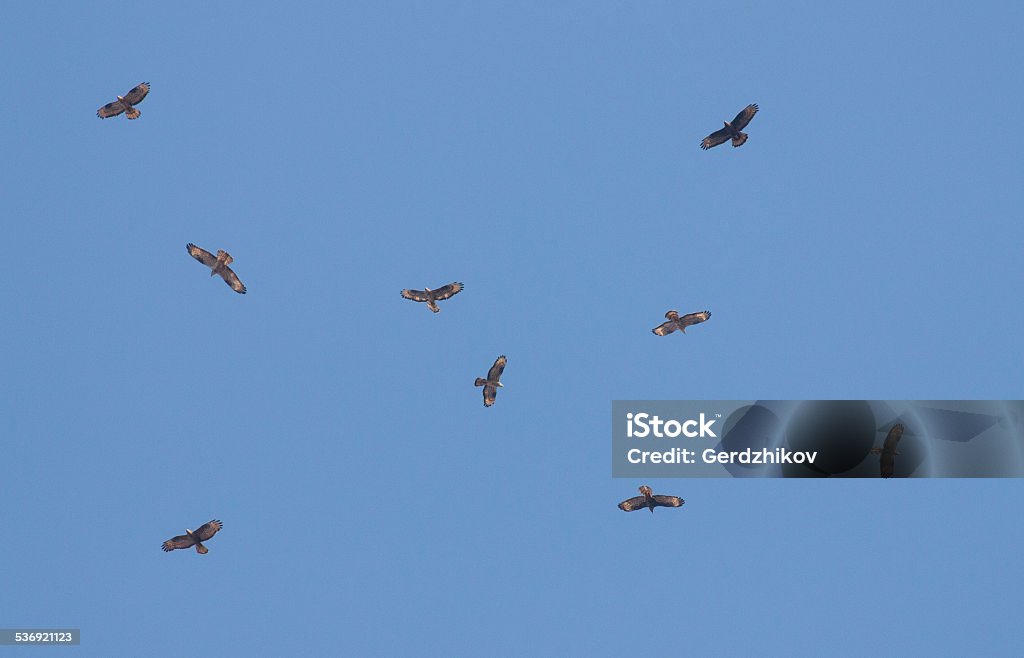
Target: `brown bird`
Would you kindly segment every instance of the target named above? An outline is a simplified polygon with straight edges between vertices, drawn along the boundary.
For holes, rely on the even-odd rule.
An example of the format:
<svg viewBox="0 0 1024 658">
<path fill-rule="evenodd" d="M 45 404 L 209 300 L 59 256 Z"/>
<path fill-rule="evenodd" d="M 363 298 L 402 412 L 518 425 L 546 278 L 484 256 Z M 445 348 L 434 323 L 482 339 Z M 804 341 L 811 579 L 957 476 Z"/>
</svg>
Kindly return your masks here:
<svg viewBox="0 0 1024 658">
<path fill-rule="evenodd" d="M 167 552 L 177 549 L 185 549 L 195 546 L 197 553 L 202 554 L 208 553 L 210 551 L 200 542 L 208 540 L 214 536 L 223 526 L 221 520 L 211 520 L 194 531 L 186 529 L 186 534 L 173 537 L 162 544 L 162 549 Z"/>
<path fill-rule="evenodd" d="M 629 512 L 644 508 L 648 509 L 653 513 L 655 507 L 661 506 L 666 507 L 679 507 L 683 505 L 685 501 L 679 497 L 664 495 L 653 495 L 652 490 L 648 485 L 639 486 L 639 490 L 642 495 L 628 499 L 618 504 L 618 507 L 624 511 Z"/>
<path fill-rule="evenodd" d="M 428 288 L 424 290 L 419 290 L 403 289 L 400 294 L 403 298 L 418 302 L 426 302 L 429 309 L 434 313 L 439 313 L 440 309 L 435 301 L 447 300 L 462 290 L 464 286 L 461 282 L 454 282 L 441 287 L 435 291 Z"/>
<path fill-rule="evenodd" d="M 896 424 L 891 428 L 886 437 L 882 447 L 873 447 L 870 452 L 873 454 L 880 454 L 880 476 L 883 478 L 888 478 L 893 476 L 894 472 L 895 455 L 902 454 L 896 449 L 904 431 L 904 426 L 901 424 Z"/>
<path fill-rule="evenodd" d="M 117 96 L 117 100 L 107 104 L 100 108 L 97 112 L 97 116 L 103 119 L 117 116 L 124 112 L 129 120 L 137 119 L 141 113 L 135 106 L 143 100 L 149 92 L 151 86 L 146 81 L 138 85 L 131 90 L 124 96 Z"/>
<path fill-rule="evenodd" d="M 508 359 L 504 355 L 500 355 L 489 370 L 486 379 L 482 378 L 476 378 L 474 386 L 483 388 L 484 407 L 490 407 L 495 403 L 497 387 L 503 387 L 503 384 L 499 381 Z"/>
<path fill-rule="evenodd" d="M 738 147 L 744 144 L 749 136 L 745 133 L 741 132 L 743 128 L 747 126 L 759 109 L 757 104 L 750 104 L 745 108 L 730 122 L 724 122 L 724 127 L 712 133 L 703 139 L 700 147 L 705 150 L 721 144 L 731 139 L 733 147 Z"/>
<path fill-rule="evenodd" d="M 711 317 L 711 313 L 707 310 L 700 312 L 688 314 L 680 317 L 678 311 L 674 310 L 670 310 L 664 315 L 668 320 L 652 330 L 655 335 L 662 336 L 668 335 L 678 329 L 685 334 L 686 327 L 707 321 Z"/>
<path fill-rule="evenodd" d="M 233 257 L 224 250 L 218 250 L 216 256 L 192 243 L 187 243 L 187 252 L 194 258 L 211 269 L 211 276 L 218 275 L 234 290 L 241 294 L 245 294 L 247 289 L 228 265 L 233 262 Z"/>
</svg>

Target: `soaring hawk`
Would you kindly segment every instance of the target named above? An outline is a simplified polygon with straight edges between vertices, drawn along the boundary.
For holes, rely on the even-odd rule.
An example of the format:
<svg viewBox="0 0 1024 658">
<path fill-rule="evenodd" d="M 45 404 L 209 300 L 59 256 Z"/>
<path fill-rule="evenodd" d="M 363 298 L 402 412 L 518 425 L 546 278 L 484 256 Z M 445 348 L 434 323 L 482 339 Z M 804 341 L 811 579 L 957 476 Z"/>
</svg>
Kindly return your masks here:
<svg viewBox="0 0 1024 658">
<path fill-rule="evenodd" d="M 495 403 L 497 387 L 503 387 L 503 384 L 499 381 L 507 361 L 506 355 L 500 355 L 489 370 L 486 379 L 482 378 L 476 378 L 474 386 L 483 388 L 484 407 L 490 407 Z"/>
<path fill-rule="evenodd" d="M 426 302 L 429 309 L 434 313 L 439 313 L 440 309 L 435 301 L 447 300 L 462 290 L 464 286 L 461 282 L 453 282 L 435 290 L 428 289 L 420 290 L 403 289 L 400 294 L 403 298 L 418 302 Z"/>
<path fill-rule="evenodd" d="M 228 265 L 233 262 L 232 256 L 223 250 L 218 250 L 216 256 L 192 243 L 187 243 L 187 251 L 194 258 L 211 269 L 211 276 L 219 274 L 232 289 L 241 294 L 246 294 L 246 288 Z"/>
<path fill-rule="evenodd" d="M 690 313 L 680 317 L 678 311 L 674 310 L 669 310 L 665 315 L 667 321 L 651 330 L 655 335 L 662 336 L 668 335 L 678 329 L 685 334 L 686 327 L 707 321 L 711 315 L 710 311 L 705 311 L 694 313 Z"/>
<path fill-rule="evenodd" d="M 652 514 L 654 512 L 654 508 L 659 506 L 668 507 L 679 507 L 683 505 L 685 501 L 679 497 L 664 495 L 653 495 L 652 490 L 648 485 L 639 486 L 639 490 L 642 495 L 628 499 L 618 504 L 618 507 L 624 511 L 630 512 L 645 508 L 649 509 Z"/>
<path fill-rule="evenodd" d="M 882 447 L 875 447 L 871 449 L 871 453 L 876 454 L 880 454 L 880 477 L 885 478 L 893 477 L 894 472 L 895 456 L 901 454 L 897 451 L 897 447 L 904 431 L 904 426 L 901 424 L 896 424 L 891 428 L 886 437 Z"/>
<path fill-rule="evenodd" d="M 705 150 L 721 144 L 731 139 L 733 147 L 738 147 L 744 144 L 749 136 L 745 133 L 741 132 L 743 128 L 747 126 L 759 109 L 757 104 L 751 104 L 744 108 L 731 122 L 724 122 L 724 127 L 712 133 L 703 139 L 700 147 Z"/>
<path fill-rule="evenodd" d="M 173 537 L 162 544 L 162 549 L 167 552 L 177 549 L 185 549 L 195 546 L 197 553 L 202 554 L 210 552 L 201 542 L 206 541 L 213 537 L 224 526 L 220 520 L 212 520 L 204 524 L 194 531 L 186 529 L 186 534 Z"/>
<path fill-rule="evenodd" d="M 102 119 L 114 117 L 122 113 L 126 114 L 127 118 L 131 120 L 136 119 L 140 116 L 141 112 L 134 106 L 141 102 L 149 92 L 151 86 L 146 81 L 138 85 L 131 90 L 124 96 L 117 96 L 117 100 L 107 104 L 102 107 L 97 111 L 97 115 Z"/>
</svg>

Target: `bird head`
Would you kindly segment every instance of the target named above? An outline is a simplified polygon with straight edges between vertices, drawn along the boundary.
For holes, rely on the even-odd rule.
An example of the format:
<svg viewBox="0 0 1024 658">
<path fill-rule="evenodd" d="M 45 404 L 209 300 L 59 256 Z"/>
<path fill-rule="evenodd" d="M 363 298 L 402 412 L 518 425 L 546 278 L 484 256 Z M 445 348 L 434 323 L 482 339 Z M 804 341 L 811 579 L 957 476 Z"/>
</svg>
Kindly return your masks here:
<svg viewBox="0 0 1024 658">
<path fill-rule="evenodd" d="M 192 534 L 193 534 L 191 530 L 186 528 L 186 531 L 185 531 L 188 536 L 192 536 Z"/>
<path fill-rule="evenodd" d="M 724 125 L 727 128 L 731 127 L 731 126 L 730 122 L 723 121 Z"/>
<path fill-rule="evenodd" d="M 645 496 L 648 496 L 652 495 L 652 490 L 649 486 L 645 485 L 643 485 L 639 487 L 639 492 Z"/>
<path fill-rule="evenodd" d="M 118 100 L 123 102 L 125 98 L 119 95 L 117 97 Z"/>
<path fill-rule="evenodd" d="M 500 387 L 504 388 L 503 383 L 499 382 L 495 383 L 496 387 Z"/>
</svg>

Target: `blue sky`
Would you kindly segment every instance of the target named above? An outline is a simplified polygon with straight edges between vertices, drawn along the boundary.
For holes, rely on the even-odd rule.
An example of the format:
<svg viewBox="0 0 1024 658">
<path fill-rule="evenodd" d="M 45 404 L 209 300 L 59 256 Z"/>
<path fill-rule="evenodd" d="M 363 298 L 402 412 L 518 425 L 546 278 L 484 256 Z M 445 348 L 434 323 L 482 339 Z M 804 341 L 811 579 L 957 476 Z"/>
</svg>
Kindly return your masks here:
<svg viewBox="0 0 1024 658">
<path fill-rule="evenodd" d="M 10 4 L 0 41 L 9 111 L 1 127 L 4 236 L 1 394 L 3 626 L 81 627 L 83 655 L 172 655 L 191 644 L 211 654 L 574 655 L 876 652 L 1019 654 L 1021 487 L 1017 480 L 808 481 L 656 480 L 652 487 L 687 499 L 684 509 L 626 515 L 614 507 L 643 482 L 609 477 L 610 403 L 612 399 L 1020 399 L 1022 132 L 1012 122 L 1020 101 L 1022 6 L 1008 2 L 936 9 L 931 3 L 763 3 L 743 5 L 662 2 L 270 4 L 142 3 Z M 187 256 L 185 243 L 229 250 L 250 293 L 237 296 Z M 752 101 L 761 105 L 744 147 L 700 151 L 699 140 Z M 214 517 L 225 521 L 208 554 L 159 551 L 161 541 Z M 138 121 L 97 119 L 95 109 L 144 80 L 153 84 Z M 434 316 L 397 292 L 457 280 L 467 288 Z M 712 311 L 713 319 L 682 336 L 650 335 L 668 308 Z M 472 384 L 501 353 L 509 356 L 504 388 L 489 410 Z"/>
</svg>

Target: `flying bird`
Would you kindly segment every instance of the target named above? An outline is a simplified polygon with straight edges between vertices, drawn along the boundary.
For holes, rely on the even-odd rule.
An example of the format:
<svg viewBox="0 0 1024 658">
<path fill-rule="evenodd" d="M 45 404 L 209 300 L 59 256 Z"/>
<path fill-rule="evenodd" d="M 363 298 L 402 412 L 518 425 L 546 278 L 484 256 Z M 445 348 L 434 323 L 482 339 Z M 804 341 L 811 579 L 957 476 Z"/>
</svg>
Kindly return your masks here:
<svg viewBox="0 0 1024 658">
<path fill-rule="evenodd" d="M 486 379 L 482 378 L 476 378 L 474 386 L 483 388 L 484 407 L 490 407 L 495 403 L 497 387 L 503 387 L 503 384 L 499 381 L 507 361 L 506 355 L 500 355 L 489 370 Z"/>
<path fill-rule="evenodd" d="M 435 291 L 428 288 L 424 290 L 419 290 L 403 289 L 400 294 L 403 298 L 418 302 L 426 302 L 429 309 L 435 314 L 441 311 L 435 301 L 442 301 L 450 298 L 462 290 L 464 286 L 461 282 L 454 282 L 441 287 Z"/>
<path fill-rule="evenodd" d="M 246 288 L 228 265 L 233 262 L 233 257 L 224 250 L 218 250 L 216 256 L 192 243 L 187 243 L 187 251 L 194 258 L 211 269 L 211 276 L 219 274 L 232 289 L 241 294 L 246 294 Z"/>
<path fill-rule="evenodd" d="M 97 116 L 103 119 L 117 116 L 124 112 L 129 120 L 137 119 L 141 113 L 135 106 L 143 100 L 150 91 L 150 85 L 146 81 L 138 85 L 131 90 L 124 96 L 117 96 L 117 100 L 107 104 L 97 110 Z"/>
<path fill-rule="evenodd" d="M 678 329 L 685 334 L 686 327 L 707 321 L 711 316 L 711 312 L 706 310 L 701 312 L 687 314 L 680 317 L 678 311 L 674 310 L 669 310 L 665 315 L 667 321 L 651 330 L 655 335 L 662 336 L 668 335 Z"/>
<path fill-rule="evenodd" d="M 173 537 L 162 544 L 162 548 L 166 553 L 176 549 L 185 549 L 195 546 L 197 553 L 202 554 L 206 554 L 210 551 L 200 542 L 206 541 L 213 537 L 224 526 L 220 520 L 212 520 L 204 524 L 194 531 L 186 529 L 186 534 Z"/>
<path fill-rule="evenodd" d="M 743 128 L 747 126 L 759 109 L 758 104 L 750 104 L 737 115 L 732 122 L 724 122 L 724 127 L 712 133 L 703 139 L 701 143 L 701 148 L 706 150 L 731 140 L 734 147 L 738 147 L 744 144 L 749 136 L 745 133 L 741 132 Z"/>
<path fill-rule="evenodd" d="M 895 463 L 895 456 L 901 454 L 896 449 L 904 431 L 904 426 L 901 424 L 896 424 L 889 431 L 884 441 L 883 447 L 874 447 L 870 450 L 872 454 L 880 454 L 880 476 L 883 478 L 889 478 L 893 476 Z"/>
<path fill-rule="evenodd" d="M 635 511 L 639 509 L 647 508 L 653 513 L 655 507 L 679 507 L 683 505 L 685 501 L 679 497 L 664 495 L 653 495 L 652 490 L 648 485 L 639 486 L 639 490 L 642 495 L 628 499 L 618 504 L 618 507 L 624 511 L 628 512 Z"/>
</svg>

